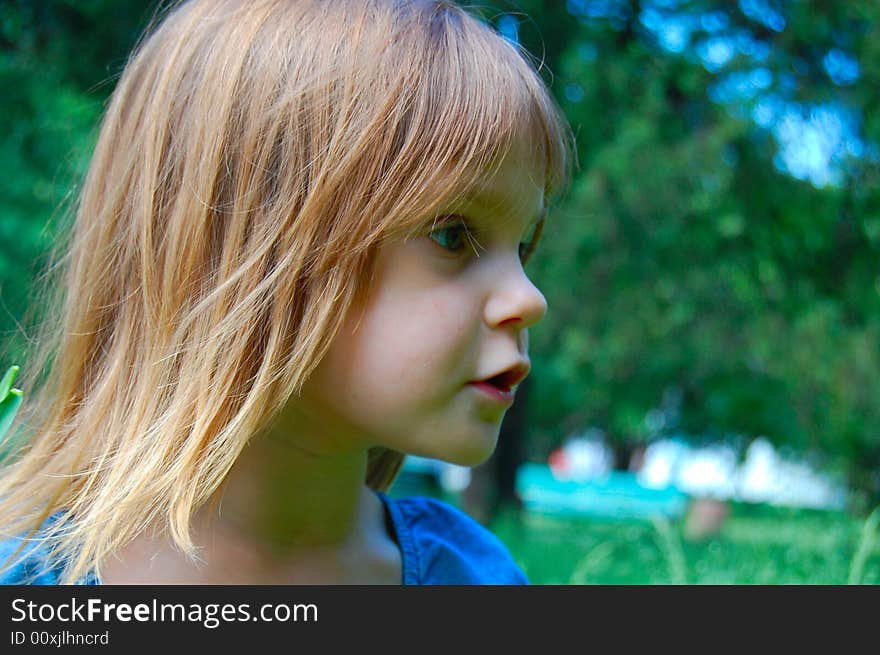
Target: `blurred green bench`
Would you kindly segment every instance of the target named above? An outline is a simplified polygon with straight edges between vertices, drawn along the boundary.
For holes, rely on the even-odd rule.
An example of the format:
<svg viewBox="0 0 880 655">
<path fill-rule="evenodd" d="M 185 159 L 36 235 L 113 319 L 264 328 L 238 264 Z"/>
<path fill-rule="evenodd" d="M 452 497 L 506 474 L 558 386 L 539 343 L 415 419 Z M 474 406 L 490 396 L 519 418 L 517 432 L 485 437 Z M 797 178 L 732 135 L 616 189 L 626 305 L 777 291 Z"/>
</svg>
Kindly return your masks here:
<svg viewBox="0 0 880 655">
<path fill-rule="evenodd" d="M 634 473 L 614 471 L 599 479 L 585 480 L 561 480 L 554 476 L 549 466 L 541 464 L 525 463 L 518 469 L 516 481 L 517 492 L 522 499 L 527 510 L 542 513 L 572 516 L 587 516 L 620 519 L 638 518 L 647 519 L 656 517 L 677 518 L 685 513 L 689 499 L 688 495 L 674 487 L 658 489 L 644 487 L 639 483 Z"/>
</svg>

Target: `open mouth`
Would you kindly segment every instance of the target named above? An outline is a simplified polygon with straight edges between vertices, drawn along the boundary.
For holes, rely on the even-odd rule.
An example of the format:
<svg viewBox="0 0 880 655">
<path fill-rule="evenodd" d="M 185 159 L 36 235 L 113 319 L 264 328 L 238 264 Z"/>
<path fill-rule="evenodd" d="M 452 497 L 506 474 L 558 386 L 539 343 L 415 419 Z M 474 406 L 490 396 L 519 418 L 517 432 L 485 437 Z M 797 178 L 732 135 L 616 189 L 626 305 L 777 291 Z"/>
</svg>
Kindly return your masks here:
<svg viewBox="0 0 880 655">
<path fill-rule="evenodd" d="M 490 397 L 502 402 L 509 404 L 513 402 L 513 389 L 529 375 L 530 364 L 526 361 L 520 361 L 503 371 L 485 379 L 472 382 L 470 384 L 481 390 Z"/>
<path fill-rule="evenodd" d="M 511 387 L 515 386 L 524 380 L 528 375 L 530 366 L 527 364 L 518 364 L 485 380 L 486 383 L 505 391 L 510 391 Z"/>
<path fill-rule="evenodd" d="M 514 395 L 511 389 L 502 387 L 491 383 L 487 380 L 482 381 L 470 383 L 472 387 L 476 388 L 486 397 L 498 402 L 508 405 L 512 404 L 514 399 Z"/>
<path fill-rule="evenodd" d="M 485 380 L 484 382 L 493 386 L 502 391 L 509 392 L 511 387 L 510 380 L 512 376 L 510 372 L 506 372 Z"/>
</svg>

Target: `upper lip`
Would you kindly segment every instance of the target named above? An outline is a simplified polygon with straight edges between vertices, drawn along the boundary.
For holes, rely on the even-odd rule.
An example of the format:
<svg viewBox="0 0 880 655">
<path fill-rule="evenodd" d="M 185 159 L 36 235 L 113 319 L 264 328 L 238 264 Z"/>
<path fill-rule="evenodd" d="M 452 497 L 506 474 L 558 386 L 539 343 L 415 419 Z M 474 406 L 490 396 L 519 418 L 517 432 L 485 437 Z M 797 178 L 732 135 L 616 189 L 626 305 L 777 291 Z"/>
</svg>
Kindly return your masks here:
<svg viewBox="0 0 880 655">
<path fill-rule="evenodd" d="M 509 389 L 517 385 L 528 376 L 530 369 L 530 363 L 524 359 L 508 367 L 475 382 L 490 382 L 494 385 L 505 389 Z"/>
</svg>

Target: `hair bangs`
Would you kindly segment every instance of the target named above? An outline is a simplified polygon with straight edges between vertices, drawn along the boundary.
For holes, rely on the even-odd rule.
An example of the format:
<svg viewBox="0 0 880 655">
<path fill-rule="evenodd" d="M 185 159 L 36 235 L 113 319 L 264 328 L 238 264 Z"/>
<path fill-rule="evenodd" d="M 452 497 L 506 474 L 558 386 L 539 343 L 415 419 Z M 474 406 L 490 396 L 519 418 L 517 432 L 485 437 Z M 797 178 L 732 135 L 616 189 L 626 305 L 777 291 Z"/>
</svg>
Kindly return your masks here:
<svg viewBox="0 0 880 655">
<path fill-rule="evenodd" d="M 552 196 L 563 190 L 570 177 L 573 148 L 570 128 L 524 51 L 461 8 L 443 1 L 430 3 L 422 10 L 432 12 L 428 20 L 423 15 L 416 26 L 428 32 L 419 38 L 424 51 L 411 62 L 417 70 L 415 84 L 410 86 L 407 111 L 397 157 L 415 164 L 400 171 L 406 176 L 400 183 L 411 191 L 395 195 L 406 204 L 386 214 L 383 230 L 392 236 L 412 237 L 437 213 L 478 190 L 489 174 L 512 152 L 529 159 L 524 163 L 532 167 L 544 182 L 545 195 Z"/>
</svg>

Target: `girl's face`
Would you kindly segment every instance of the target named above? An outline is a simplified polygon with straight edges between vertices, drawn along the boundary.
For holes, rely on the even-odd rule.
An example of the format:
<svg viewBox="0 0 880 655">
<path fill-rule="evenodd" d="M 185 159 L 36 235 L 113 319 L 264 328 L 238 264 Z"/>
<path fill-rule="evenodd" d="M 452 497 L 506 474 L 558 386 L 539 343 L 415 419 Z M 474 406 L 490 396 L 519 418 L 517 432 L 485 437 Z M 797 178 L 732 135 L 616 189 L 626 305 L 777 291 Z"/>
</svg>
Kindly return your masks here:
<svg viewBox="0 0 880 655">
<path fill-rule="evenodd" d="M 527 277 L 520 260 L 544 208 L 543 179 L 513 150 L 483 188 L 447 213 L 415 239 L 383 246 L 378 252 L 376 275 L 362 313 L 354 310 L 304 389 L 303 398 L 309 409 L 301 418 L 307 420 L 314 447 L 337 450 L 349 447 L 382 446 L 407 453 L 475 466 L 494 451 L 503 416 L 512 401 L 499 399 L 474 384 L 518 365 L 528 365 L 528 328 L 540 321 L 546 313 L 546 299 Z"/>
</svg>

